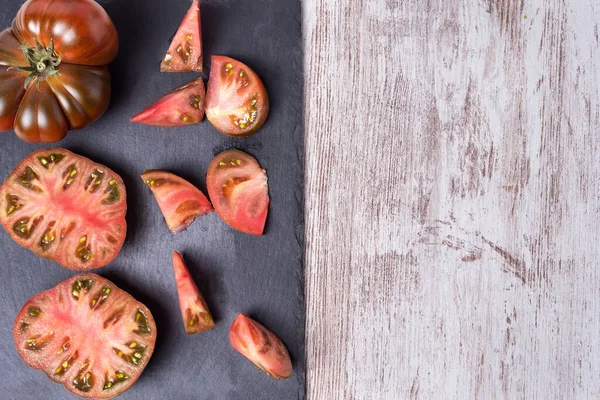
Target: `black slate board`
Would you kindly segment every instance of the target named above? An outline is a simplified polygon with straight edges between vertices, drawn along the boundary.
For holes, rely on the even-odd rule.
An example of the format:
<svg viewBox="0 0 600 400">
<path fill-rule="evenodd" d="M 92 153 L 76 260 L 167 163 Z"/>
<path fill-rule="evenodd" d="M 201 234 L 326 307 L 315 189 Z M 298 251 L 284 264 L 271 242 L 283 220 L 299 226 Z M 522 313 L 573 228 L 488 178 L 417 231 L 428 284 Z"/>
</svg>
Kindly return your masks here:
<svg viewBox="0 0 600 400">
<path fill-rule="evenodd" d="M 175 129 L 161 129 L 129 123 L 129 118 L 162 95 L 198 75 L 159 73 L 159 63 L 191 2 L 187 0 L 99 0 L 114 21 L 120 37 L 120 53 L 111 67 L 113 90 L 111 106 L 103 118 L 84 130 L 72 132 L 58 145 L 107 165 L 122 176 L 128 189 L 128 235 L 122 251 L 112 264 L 95 272 L 110 279 L 150 307 L 158 325 L 157 347 L 151 361 L 138 382 L 121 399 L 304 399 L 304 357 L 303 254 L 303 161 L 301 14 L 300 0 L 204 0 L 201 7 L 206 73 L 210 67 L 209 54 L 224 54 L 245 62 L 262 77 L 271 99 L 271 115 L 262 130 L 247 139 L 231 139 L 219 133 L 206 121 L 198 126 Z M 177 235 L 170 234 L 152 194 L 137 175 L 146 169 L 159 168 L 175 172 L 205 190 L 205 174 L 208 164 L 217 153 L 228 148 L 239 148 L 255 156 L 268 173 L 271 204 L 265 236 L 255 237 L 234 231 L 223 223 L 215 213 L 200 218 L 186 231 Z M 12 337 L 12 326 L 16 313 L 31 296 L 74 274 L 55 263 L 39 258 L 13 242 L 4 231 L 0 230 L 0 372 L 0 399 L 71 399 L 75 397 L 40 372 L 29 368 L 17 355 Z M 238 312 L 246 313 L 273 330 L 287 346 L 293 359 L 294 375 L 290 380 L 275 381 L 260 372 L 228 345 L 228 329 Z M 171 262 L 171 250 L 182 252 L 217 321 L 215 330 L 187 337 L 182 326 Z M 25 144 L 10 133 L 0 134 L 0 179 L 4 179 L 18 162 L 33 151 L 49 146 Z M 18 0 L 0 0 L 0 28 L 8 27 L 22 2 Z"/>
</svg>

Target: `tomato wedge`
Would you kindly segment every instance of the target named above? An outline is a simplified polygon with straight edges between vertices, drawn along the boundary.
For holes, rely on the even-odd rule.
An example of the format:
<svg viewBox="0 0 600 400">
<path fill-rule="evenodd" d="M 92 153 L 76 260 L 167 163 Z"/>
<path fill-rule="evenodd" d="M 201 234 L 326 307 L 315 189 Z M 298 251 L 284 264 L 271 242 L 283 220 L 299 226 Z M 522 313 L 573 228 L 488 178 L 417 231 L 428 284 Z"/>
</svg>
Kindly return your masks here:
<svg viewBox="0 0 600 400">
<path fill-rule="evenodd" d="M 201 77 L 178 88 L 166 95 L 132 118 L 130 121 L 148 125 L 164 127 L 178 127 L 201 123 L 204 116 L 205 86 Z"/>
<path fill-rule="evenodd" d="M 147 170 L 140 176 L 144 182 L 152 191 L 170 230 L 174 233 L 177 233 L 188 228 L 195 219 L 214 210 L 209 201 L 203 193 L 190 183 L 174 174 L 165 171 L 157 170 Z"/>
<path fill-rule="evenodd" d="M 269 376 L 275 379 L 286 379 L 291 377 L 293 373 L 292 363 L 287 349 L 283 343 L 276 335 L 259 323 L 248 317 L 240 313 L 231 326 L 229 332 L 230 345 Z"/>
<path fill-rule="evenodd" d="M 206 116 L 216 129 L 227 135 L 235 137 L 243 137 L 253 134 L 263 126 L 269 113 L 269 99 L 265 88 L 262 82 L 252 69 L 240 62 L 231 58 L 223 56 L 212 56 L 211 61 L 211 67 L 206 98 Z"/>
<path fill-rule="evenodd" d="M 119 395 L 131 387 L 139 377 L 148 363 L 154 350 L 157 330 L 153 317 L 148 308 L 108 280 L 97 275 L 88 273 L 74 276 L 45 291 L 33 296 L 24 306 L 15 319 L 13 334 L 17 350 L 22 359 L 31 367 L 42 371 L 51 379 L 78 396 L 89 398 L 109 398 Z"/>
<path fill-rule="evenodd" d="M 98 268 L 107 265 L 117 256 L 125 239 L 127 227 L 125 217 L 127 209 L 125 186 L 120 176 L 105 166 L 61 148 L 36 151 L 19 163 L 0 188 L 0 222 L 13 240 L 40 256 L 57 262 L 68 269 L 85 270 Z"/>
<path fill-rule="evenodd" d="M 205 300 L 191 276 L 181 254 L 173 251 L 173 266 L 177 287 L 180 306 L 186 334 L 196 334 L 214 328 L 215 324 Z"/>
<path fill-rule="evenodd" d="M 268 193 L 267 175 L 254 158 L 246 153 L 238 150 L 228 150 L 216 156 L 209 166 L 207 174 L 207 189 L 217 214 L 229 225 L 239 231 L 259 236 L 263 234 L 270 200 Z"/>
<path fill-rule="evenodd" d="M 162 60 L 160 68 L 161 72 L 186 72 L 190 71 L 201 72 L 203 63 L 202 44 L 201 28 L 200 5 L 199 0 L 194 0 L 182 22 L 171 43 L 167 52 Z"/>
</svg>

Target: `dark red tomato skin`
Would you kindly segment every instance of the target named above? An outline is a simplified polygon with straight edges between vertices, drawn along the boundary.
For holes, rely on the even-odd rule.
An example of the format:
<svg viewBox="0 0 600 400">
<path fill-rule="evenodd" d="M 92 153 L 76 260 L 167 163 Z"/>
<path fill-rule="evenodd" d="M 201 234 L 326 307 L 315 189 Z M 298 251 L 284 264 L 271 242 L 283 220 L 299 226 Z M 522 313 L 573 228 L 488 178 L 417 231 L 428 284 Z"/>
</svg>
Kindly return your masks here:
<svg viewBox="0 0 600 400">
<path fill-rule="evenodd" d="M 89 125 L 101 117 L 108 108 L 111 94 L 111 80 L 107 67 L 88 67 L 71 64 L 60 64 L 60 75 L 50 77 L 47 81 L 65 114 L 70 129 L 81 129 Z"/>
<path fill-rule="evenodd" d="M 286 379 L 291 377 L 293 373 L 293 369 L 290 357 L 287 349 L 283 343 L 276 335 L 261 324 L 254 320 L 240 313 L 231 326 L 229 332 L 229 337 L 231 346 L 243 355 L 261 370 L 274 379 Z"/>
<path fill-rule="evenodd" d="M 197 79 L 182 86 L 169 93 L 133 117 L 130 121 L 147 125 L 162 127 L 178 127 L 201 123 L 204 116 L 205 98 L 205 87 L 202 78 Z"/>
<path fill-rule="evenodd" d="M 14 70 L 9 70 L 10 66 L 18 65 L 25 66 L 27 62 L 22 52 L 19 48 L 20 44 L 13 34 L 11 29 L 6 29 L 0 33 L 0 132 L 4 132 L 10 130 L 13 126 L 14 120 L 25 91 L 24 87 L 24 83 L 28 73 L 24 71 Z"/>
<path fill-rule="evenodd" d="M 224 56 L 211 56 L 211 69 L 208 84 L 206 99 L 206 116 L 216 129 L 222 133 L 233 137 L 245 137 L 257 132 L 265 123 L 269 113 L 269 100 L 266 90 L 262 81 L 254 71 L 240 61 Z"/>
<path fill-rule="evenodd" d="M 51 91 L 47 81 L 42 81 L 39 85 L 39 89 L 34 85 L 29 86 L 24 96 L 15 118 L 14 130 L 17 136 L 24 141 L 32 143 L 43 142 L 54 142 L 63 139 L 68 130 L 68 124 L 64 114 L 56 98 Z"/>
<path fill-rule="evenodd" d="M 12 28 L 0 33 L 0 133 L 13 127 L 17 136 L 28 142 L 57 142 L 65 136 L 68 130 L 80 129 L 92 123 L 102 116 L 108 107 L 110 96 L 110 77 L 106 66 L 115 58 L 118 50 L 118 37 L 114 25 L 102 7 L 93 0 L 28 0 L 21 8 L 13 21 Z M 28 73 L 21 71 L 7 70 L 11 67 L 31 67 L 19 46 L 36 47 L 38 42 L 47 49 L 52 43 L 56 56 L 61 61 L 55 68 L 58 74 L 40 74 L 27 83 L 28 87 L 24 90 Z M 32 87 L 41 93 L 27 93 Z M 50 101 L 54 104 L 42 105 L 39 101 Z M 50 97 L 58 99 L 58 109 Z M 33 117 L 33 111 L 38 113 Z"/>
<path fill-rule="evenodd" d="M 18 12 L 12 24 L 13 34 L 23 44 L 31 47 L 36 45 L 36 38 L 45 48 L 49 46 L 52 38 L 57 52 L 65 63 L 93 66 L 106 66 L 116 58 L 119 46 L 117 31 L 109 16 L 99 4 L 92 0 L 28 0 Z"/>
</svg>

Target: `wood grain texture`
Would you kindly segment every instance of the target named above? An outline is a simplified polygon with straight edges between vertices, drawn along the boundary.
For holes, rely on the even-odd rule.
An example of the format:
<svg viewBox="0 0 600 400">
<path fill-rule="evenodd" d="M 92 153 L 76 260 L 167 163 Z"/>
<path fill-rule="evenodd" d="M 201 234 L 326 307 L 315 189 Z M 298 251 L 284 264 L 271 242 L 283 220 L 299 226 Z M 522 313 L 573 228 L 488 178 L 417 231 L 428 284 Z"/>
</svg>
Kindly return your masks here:
<svg viewBox="0 0 600 400">
<path fill-rule="evenodd" d="M 307 375 L 309 399 L 600 399 L 600 93 L 600 4 L 595 0 L 352 0 L 304 0 L 306 147 L 306 227 Z"/>
</svg>

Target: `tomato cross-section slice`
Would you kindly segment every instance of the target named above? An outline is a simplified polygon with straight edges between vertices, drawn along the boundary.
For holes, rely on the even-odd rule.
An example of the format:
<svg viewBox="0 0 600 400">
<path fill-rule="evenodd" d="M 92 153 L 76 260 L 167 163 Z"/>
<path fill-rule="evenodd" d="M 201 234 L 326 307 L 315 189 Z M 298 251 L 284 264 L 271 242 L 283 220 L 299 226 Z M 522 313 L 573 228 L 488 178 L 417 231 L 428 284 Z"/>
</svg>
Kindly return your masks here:
<svg viewBox="0 0 600 400">
<path fill-rule="evenodd" d="M 178 127 L 201 123 L 204 116 L 205 87 L 202 78 L 197 79 L 178 88 L 163 97 L 133 117 L 130 121 L 148 125 L 166 127 Z"/>
<path fill-rule="evenodd" d="M 203 61 L 200 8 L 200 4 L 199 0 L 194 0 L 182 22 L 171 43 L 167 52 L 162 60 L 160 68 L 161 72 L 183 72 L 190 71 L 201 72 Z"/>
<path fill-rule="evenodd" d="M 40 256 L 57 262 L 67 268 L 75 270 L 87 270 L 105 266 L 117 256 L 125 239 L 127 227 L 125 217 L 127 209 L 125 186 L 120 176 L 108 168 L 64 149 L 59 148 L 36 151 L 19 163 L 0 188 L 0 222 L 13 240 Z"/>
<path fill-rule="evenodd" d="M 282 379 L 291 378 L 293 371 L 291 360 L 287 349 L 281 340 L 273 333 L 261 324 L 242 314 L 239 314 L 231 326 L 229 333 L 229 337 L 231 346 L 243 355 L 261 370 L 274 379 Z"/>
<path fill-rule="evenodd" d="M 13 334 L 18 353 L 29 366 L 42 371 L 50 378 L 78 396 L 89 398 L 110 398 L 121 394 L 135 383 L 148 363 L 154 350 L 157 331 L 153 316 L 148 308 L 108 280 L 94 274 L 86 273 L 71 277 L 48 290 L 33 296 L 24 306 L 15 319 Z"/>
<path fill-rule="evenodd" d="M 214 321 L 203 296 L 194 282 L 185 263 L 180 253 L 173 251 L 173 265 L 179 300 L 185 330 L 187 334 L 196 334 L 214 328 L 215 325 Z"/>
<path fill-rule="evenodd" d="M 214 210 L 206 196 L 200 190 L 190 183 L 174 174 L 165 171 L 157 170 L 147 170 L 140 176 L 144 182 L 152 191 L 169 228 L 173 233 L 177 233 L 188 228 L 195 219 Z"/>
<path fill-rule="evenodd" d="M 222 56 L 212 56 L 211 61 L 211 67 L 206 98 L 206 116 L 216 129 L 229 136 L 240 137 L 251 135 L 260 129 L 266 121 L 269 111 L 269 99 L 265 88 L 261 80 L 254 71 L 244 64 L 231 58 Z"/>
<path fill-rule="evenodd" d="M 267 175 L 254 158 L 246 153 L 238 150 L 228 150 L 216 156 L 209 166 L 207 174 L 207 189 L 216 212 L 227 224 L 239 231 L 255 235 L 262 235 L 267 217 L 270 199 L 268 193 Z"/>
</svg>

